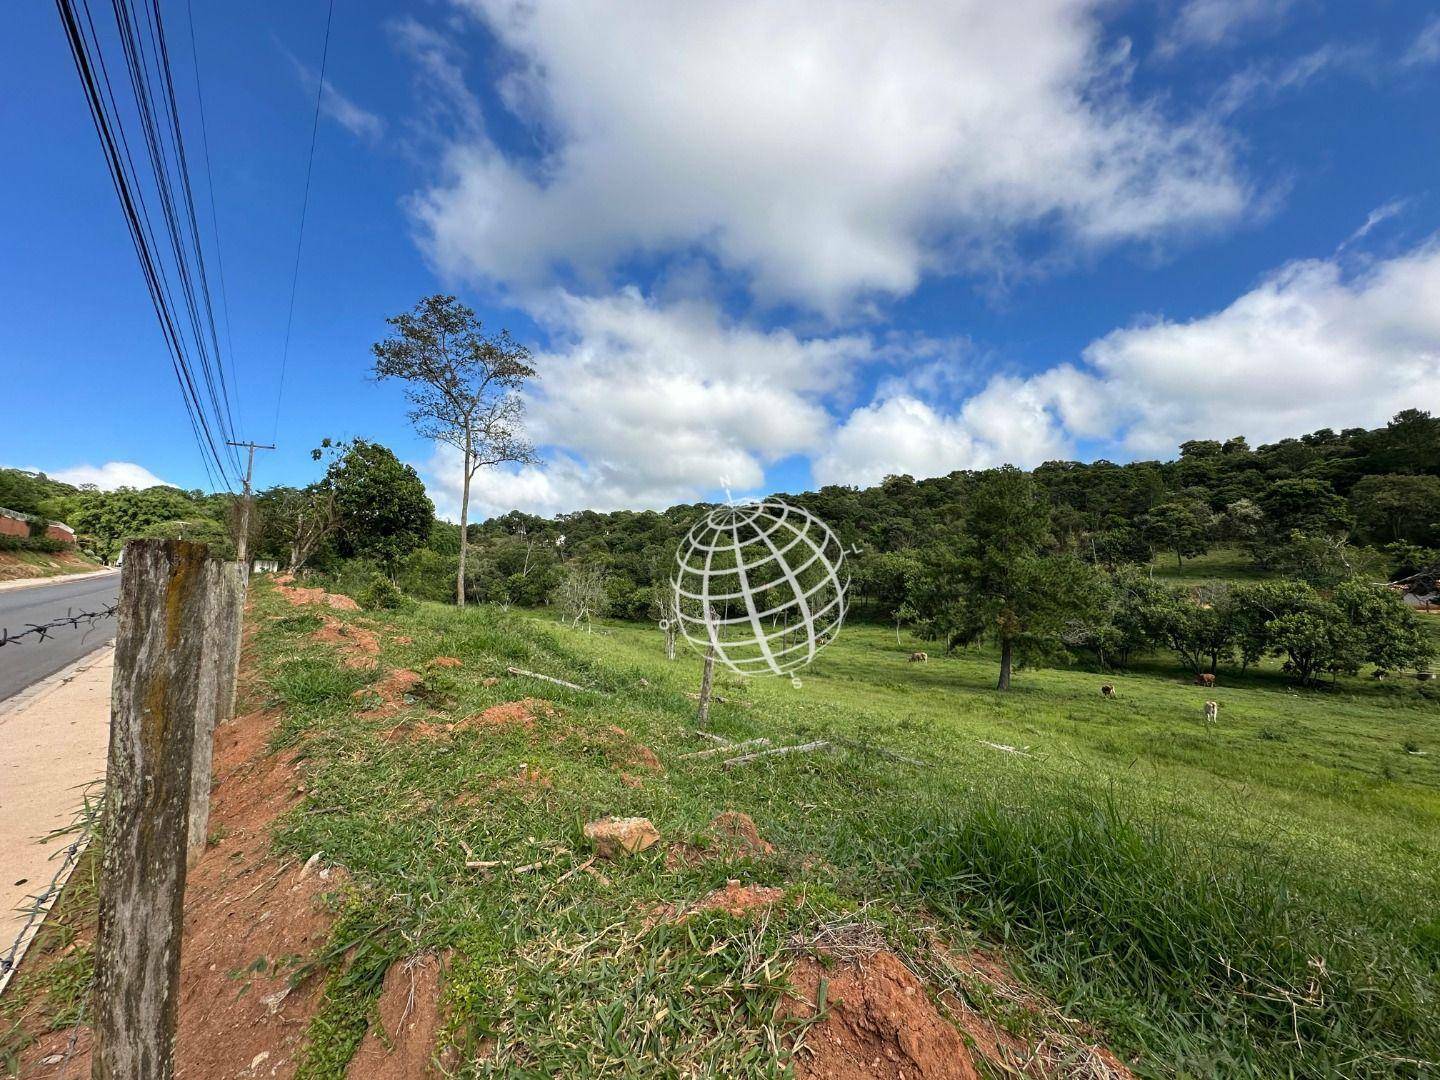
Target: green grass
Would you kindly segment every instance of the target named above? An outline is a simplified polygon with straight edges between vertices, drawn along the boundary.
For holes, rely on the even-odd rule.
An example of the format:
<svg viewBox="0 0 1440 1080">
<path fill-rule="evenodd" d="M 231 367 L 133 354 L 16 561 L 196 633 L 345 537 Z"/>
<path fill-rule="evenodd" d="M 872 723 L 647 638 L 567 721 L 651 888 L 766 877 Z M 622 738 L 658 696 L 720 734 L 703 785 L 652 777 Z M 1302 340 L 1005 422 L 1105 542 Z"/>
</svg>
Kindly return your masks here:
<svg viewBox="0 0 1440 1080">
<path fill-rule="evenodd" d="M 916 642 L 873 627 L 849 627 L 792 689 L 788 682 L 721 680 L 712 726 L 727 737 L 831 738 L 840 748 L 723 771 L 714 759 L 681 757 L 705 744 L 692 734 L 697 658 L 666 663 L 658 631 L 628 624 L 572 632 L 537 614 L 421 605 L 366 619 L 414 639 L 398 646 L 385 634 L 384 662 L 426 674 L 414 712 L 458 717 L 528 695 L 553 700 L 562 710 L 537 725 L 394 743 L 358 714 L 351 693 L 363 679 L 306 638 L 312 624 L 262 594 L 261 609 L 285 614 L 258 634 L 263 667 L 287 714 L 276 741 L 303 745 L 307 803 L 283 822 L 276 844 L 298 858 L 320 850 L 352 872 L 355 890 L 331 942 L 326 1003 L 312 1030 L 304 1076 L 338 1076 L 359 1038 L 388 962 L 428 948 L 453 951 L 446 1001 L 456 1042 L 490 1049 L 465 1075 L 782 1075 L 794 1026 L 779 1009 L 793 951 L 826 924 L 863 913 L 898 950 L 920 957 L 916 927 L 928 925 L 961 949 L 981 936 L 1149 1076 L 1417 1076 L 1440 1055 L 1440 707 L 1419 684 L 1343 680 L 1336 691 L 1300 693 L 1266 669 L 1204 691 L 1160 664 L 1120 677 L 1069 670 L 1022 671 L 1010 695 L 993 691 L 994 658 L 982 652 L 907 664 Z M 603 814 L 648 816 L 668 839 L 692 837 L 722 809 L 746 810 L 779 851 L 768 859 L 667 870 L 658 849 L 604 868 L 608 880 L 567 872 L 588 854 L 580 825 Z M 717 914 L 674 924 L 652 917 L 656 906 L 690 903 L 731 877 L 791 889 L 795 902 L 753 926 Z M 511 664 L 603 690 L 587 695 L 504 673 Z M 630 768 L 631 739 L 654 749 L 668 769 L 660 776 Z M 522 765 L 546 770 L 553 788 L 514 783 Z M 1201 722 L 1207 696 L 1221 703 L 1219 725 Z M 436 654 L 463 659 L 460 669 L 428 668 Z M 466 870 L 469 858 L 504 862 L 496 871 Z M 886 750 L 925 760 L 923 768 L 884 756 Z M 1118 701 L 1101 699 L 1101 681 L 1117 686 Z"/>
<path fill-rule="evenodd" d="M 1203 555 L 1187 558 L 1179 566 L 1173 553 L 1163 553 L 1156 556 L 1150 564 L 1152 573 L 1156 579 L 1179 585 L 1192 586 L 1260 581 L 1266 578 L 1265 572 L 1255 568 L 1249 556 L 1241 549 L 1229 547 L 1217 547 Z"/>
<path fill-rule="evenodd" d="M 35 551 L 0 551 L 0 581 L 50 577 L 68 574 L 84 573 L 102 570 L 103 566 L 72 551 L 60 555 Z"/>
</svg>

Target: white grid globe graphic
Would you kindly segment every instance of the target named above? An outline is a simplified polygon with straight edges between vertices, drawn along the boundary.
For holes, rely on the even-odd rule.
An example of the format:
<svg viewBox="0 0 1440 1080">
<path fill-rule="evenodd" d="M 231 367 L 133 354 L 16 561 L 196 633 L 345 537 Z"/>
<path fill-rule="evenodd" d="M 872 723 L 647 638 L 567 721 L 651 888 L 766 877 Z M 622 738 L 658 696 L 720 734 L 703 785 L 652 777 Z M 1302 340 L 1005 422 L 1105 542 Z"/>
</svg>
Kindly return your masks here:
<svg viewBox="0 0 1440 1080">
<path fill-rule="evenodd" d="M 790 676 L 806 665 L 839 633 L 846 611 L 847 576 L 844 571 L 844 549 L 829 527 L 805 510 L 773 498 L 758 502 L 716 508 L 692 529 L 677 551 L 677 572 L 672 581 L 675 612 L 682 635 L 700 653 L 713 646 L 717 661 L 741 676 Z"/>
</svg>

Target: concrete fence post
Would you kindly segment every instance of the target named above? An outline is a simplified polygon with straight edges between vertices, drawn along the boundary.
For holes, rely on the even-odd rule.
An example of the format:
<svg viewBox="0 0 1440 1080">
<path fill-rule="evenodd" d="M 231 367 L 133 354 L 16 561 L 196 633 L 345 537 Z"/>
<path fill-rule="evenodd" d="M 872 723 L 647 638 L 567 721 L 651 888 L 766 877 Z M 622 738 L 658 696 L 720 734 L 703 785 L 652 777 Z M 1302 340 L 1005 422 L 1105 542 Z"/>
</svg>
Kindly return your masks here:
<svg viewBox="0 0 1440 1080">
<path fill-rule="evenodd" d="M 105 809 L 93 1014 L 92 1080 L 170 1080 L 172 1074 L 188 826 L 198 718 L 206 711 L 213 720 L 214 698 L 207 705 L 202 687 L 220 611 L 224 567 L 207 557 L 206 546 L 182 541 L 139 540 L 126 543 L 119 599 Z"/>
</svg>

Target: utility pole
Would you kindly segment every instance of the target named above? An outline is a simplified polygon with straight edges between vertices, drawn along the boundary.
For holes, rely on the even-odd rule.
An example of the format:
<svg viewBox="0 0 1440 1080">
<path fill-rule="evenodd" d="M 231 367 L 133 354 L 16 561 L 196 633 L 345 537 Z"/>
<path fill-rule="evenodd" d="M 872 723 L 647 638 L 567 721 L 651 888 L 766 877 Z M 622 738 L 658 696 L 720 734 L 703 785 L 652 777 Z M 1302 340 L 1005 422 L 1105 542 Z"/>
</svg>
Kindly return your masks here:
<svg viewBox="0 0 1440 1080">
<path fill-rule="evenodd" d="M 237 560 L 244 569 L 244 576 L 248 580 L 250 566 L 248 547 L 248 534 L 252 501 L 251 481 L 253 472 L 254 456 L 256 449 L 275 450 L 274 444 L 258 444 L 254 442 L 234 441 L 227 441 L 227 445 L 248 448 L 248 460 L 244 479 L 240 530 L 237 540 Z"/>
</svg>

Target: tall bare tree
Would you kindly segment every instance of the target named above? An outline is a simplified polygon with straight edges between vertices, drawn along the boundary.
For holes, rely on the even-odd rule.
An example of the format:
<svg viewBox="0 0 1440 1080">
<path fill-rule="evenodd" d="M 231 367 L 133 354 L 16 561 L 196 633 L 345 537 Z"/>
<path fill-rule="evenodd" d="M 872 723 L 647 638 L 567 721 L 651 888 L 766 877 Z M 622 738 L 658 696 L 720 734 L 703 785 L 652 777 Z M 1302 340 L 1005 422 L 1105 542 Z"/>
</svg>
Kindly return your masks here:
<svg viewBox="0 0 1440 1080">
<path fill-rule="evenodd" d="M 507 462 L 529 463 L 538 459 L 523 432 L 524 405 L 519 393 L 527 380 L 536 377 L 527 348 L 513 340 L 507 330 L 488 335 L 472 310 L 452 296 L 439 294 L 423 298 L 412 311 L 386 320 L 394 330 L 389 338 L 372 346 L 376 379 L 398 378 L 406 384 L 405 393 L 412 406 L 408 415 L 422 437 L 440 440 L 460 450 L 462 457 L 462 494 L 460 520 L 460 548 L 456 587 L 457 605 L 464 606 L 470 484 L 478 469 Z"/>
</svg>

